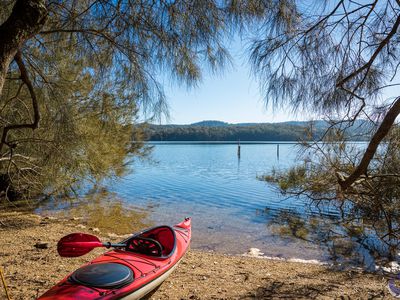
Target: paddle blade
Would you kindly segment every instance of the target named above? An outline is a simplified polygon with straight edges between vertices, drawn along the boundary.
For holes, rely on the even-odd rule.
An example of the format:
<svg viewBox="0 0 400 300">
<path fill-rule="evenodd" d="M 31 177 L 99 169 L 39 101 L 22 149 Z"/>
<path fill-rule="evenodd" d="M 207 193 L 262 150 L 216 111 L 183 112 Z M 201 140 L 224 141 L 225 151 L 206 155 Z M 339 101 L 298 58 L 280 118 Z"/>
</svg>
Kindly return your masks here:
<svg viewBox="0 0 400 300">
<path fill-rule="evenodd" d="M 103 245 L 97 237 L 95 236 L 83 233 L 73 233 L 61 238 L 57 245 L 57 250 L 60 256 L 65 257 L 76 257 L 81 256 L 89 252 L 93 249 L 97 247 L 103 247 Z"/>
</svg>

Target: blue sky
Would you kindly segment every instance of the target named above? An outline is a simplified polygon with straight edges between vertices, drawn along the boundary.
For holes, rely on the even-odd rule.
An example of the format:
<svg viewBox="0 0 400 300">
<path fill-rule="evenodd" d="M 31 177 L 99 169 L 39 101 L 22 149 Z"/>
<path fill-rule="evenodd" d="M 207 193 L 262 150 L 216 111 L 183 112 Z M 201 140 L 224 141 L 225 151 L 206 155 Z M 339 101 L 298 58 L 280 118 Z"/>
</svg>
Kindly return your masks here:
<svg viewBox="0 0 400 300">
<path fill-rule="evenodd" d="M 198 122 L 204 120 L 217 120 L 232 123 L 265 122 L 279 122 L 293 120 L 310 120 L 317 117 L 315 115 L 302 113 L 300 114 L 295 114 L 288 110 L 265 107 L 258 83 L 251 70 L 245 51 L 247 47 L 246 43 L 236 38 L 229 49 L 233 59 L 233 66 L 227 68 L 219 74 L 215 74 L 205 71 L 203 74 L 203 79 L 196 87 L 190 88 L 168 81 L 168 79 L 164 79 L 164 86 L 170 110 L 170 120 L 163 119 L 161 124 L 188 124 Z M 398 96 L 398 87 L 393 87 L 383 90 L 382 99 Z M 399 82 L 396 76 L 396 82 Z"/>
<path fill-rule="evenodd" d="M 294 115 L 288 111 L 280 110 L 274 110 L 270 107 L 266 108 L 262 99 L 258 84 L 255 79 L 251 74 L 248 59 L 244 54 L 244 49 L 246 49 L 246 44 L 238 39 L 235 39 L 233 46 L 229 49 L 233 58 L 233 66 L 229 67 L 220 74 L 213 74 L 210 72 L 204 72 L 202 81 L 195 87 L 190 89 L 176 84 L 166 84 L 165 89 L 170 109 L 170 119 L 168 122 L 164 121 L 161 123 L 188 124 L 204 120 L 218 120 L 230 123 L 255 122 L 278 122 L 290 120 L 303 120 L 307 118 Z"/>
</svg>

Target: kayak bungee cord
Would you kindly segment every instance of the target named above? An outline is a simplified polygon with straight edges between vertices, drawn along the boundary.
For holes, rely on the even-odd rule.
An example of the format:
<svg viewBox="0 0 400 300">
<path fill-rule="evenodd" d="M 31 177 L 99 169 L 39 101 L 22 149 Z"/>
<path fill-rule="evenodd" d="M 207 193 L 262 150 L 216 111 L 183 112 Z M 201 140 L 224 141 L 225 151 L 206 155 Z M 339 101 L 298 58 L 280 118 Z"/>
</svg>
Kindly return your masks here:
<svg viewBox="0 0 400 300">
<path fill-rule="evenodd" d="M 12 300 L 11 299 L 9 295 L 7 287 L 3 273 L 2 269 L 0 267 L 0 274 L 2 282 L 5 292 L 6 296 L 8 300 Z"/>
</svg>

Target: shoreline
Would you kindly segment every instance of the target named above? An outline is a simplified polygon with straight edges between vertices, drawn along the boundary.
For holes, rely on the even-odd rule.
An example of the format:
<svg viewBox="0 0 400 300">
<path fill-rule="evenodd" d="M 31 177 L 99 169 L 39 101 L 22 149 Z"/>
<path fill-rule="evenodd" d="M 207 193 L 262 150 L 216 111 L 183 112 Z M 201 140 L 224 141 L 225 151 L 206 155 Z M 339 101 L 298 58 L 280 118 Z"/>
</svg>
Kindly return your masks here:
<svg viewBox="0 0 400 300">
<path fill-rule="evenodd" d="M 269 299 L 284 298 L 307 299 L 363 299 L 367 298 L 382 299 L 390 299 L 391 296 L 387 288 L 388 277 L 381 275 L 367 273 L 360 270 L 337 271 L 325 265 L 246 255 L 232 255 L 191 249 L 185 257 L 180 266 L 149 299 Z M 121 235 L 101 231 L 97 228 L 90 228 L 82 224 L 78 218 L 64 219 L 40 216 L 35 214 L 16 212 L 0 212 L 0 232 L 3 244 L 0 250 L 0 265 L 4 273 L 11 299 L 35 299 L 71 272 L 100 254 L 105 249 L 97 249 L 82 257 L 68 259 L 59 257 L 56 250 L 57 241 L 66 234 L 80 231 L 94 234 L 105 240 L 118 241 Z M 39 243 L 46 244 L 48 248 L 42 249 L 34 247 Z M 0 286 L 0 298 L 5 298 L 4 290 Z"/>
<path fill-rule="evenodd" d="M 233 255 L 235 256 L 239 256 L 250 257 L 259 259 L 276 260 L 274 261 L 290 262 L 307 264 L 311 264 L 325 266 L 334 266 L 330 264 L 331 263 L 321 261 L 314 259 L 305 259 L 293 257 L 287 258 L 275 256 L 267 256 L 263 253 L 257 248 L 250 248 L 248 252 L 241 255 Z"/>
</svg>

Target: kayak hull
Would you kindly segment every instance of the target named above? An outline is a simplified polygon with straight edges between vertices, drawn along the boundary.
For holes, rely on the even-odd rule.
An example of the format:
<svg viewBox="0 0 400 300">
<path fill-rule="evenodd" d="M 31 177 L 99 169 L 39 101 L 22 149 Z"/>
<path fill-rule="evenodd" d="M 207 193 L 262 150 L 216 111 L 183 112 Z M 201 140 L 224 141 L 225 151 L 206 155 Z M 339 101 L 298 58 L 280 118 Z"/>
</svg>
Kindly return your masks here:
<svg viewBox="0 0 400 300">
<path fill-rule="evenodd" d="M 42 300 L 55 299 L 69 300 L 72 299 L 100 299 L 104 300 L 121 299 L 127 300 L 140 299 L 162 284 L 176 268 L 189 248 L 191 236 L 191 220 L 188 218 L 182 222 L 171 227 L 165 226 L 160 226 L 143 231 L 132 236 L 147 237 L 156 235 L 158 239 L 163 246 L 163 253 L 159 256 L 151 256 L 140 253 L 128 251 L 125 249 L 116 249 L 105 253 L 74 272 L 70 274 L 40 297 L 38 299 Z M 110 265 L 114 264 L 123 265 L 125 269 L 129 268 L 133 275 L 131 280 L 121 286 L 114 286 L 107 287 L 88 284 L 74 280 L 76 272 L 91 266 L 95 268 L 100 268 L 104 265 Z M 129 244 L 129 238 L 123 242 Z"/>
<path fill-rule="evenodd" d="M 120 299 L 127 300 L 134 300 L 143 298 L 145 296 L 154 290 L 162 284 L 170 275 L 177 267 L 179 265 L 179 261 L 167 271 L 163 274 L 155 279 L 151 282 L 141 288 L 126 296 Z"/>
</svg>

